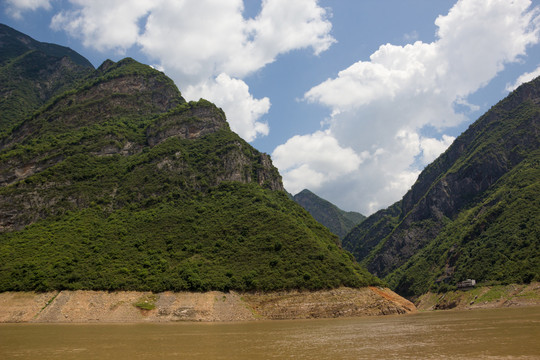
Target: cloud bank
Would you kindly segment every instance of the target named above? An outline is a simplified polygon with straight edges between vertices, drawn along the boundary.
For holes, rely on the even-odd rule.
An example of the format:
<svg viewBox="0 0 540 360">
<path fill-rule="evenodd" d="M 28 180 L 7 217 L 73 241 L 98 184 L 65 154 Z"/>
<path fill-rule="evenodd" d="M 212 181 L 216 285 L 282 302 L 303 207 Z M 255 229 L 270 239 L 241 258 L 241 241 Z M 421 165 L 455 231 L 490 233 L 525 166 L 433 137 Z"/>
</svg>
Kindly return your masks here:
<svg viewBox="0 0 540 360">
<path fill-rule="evenodd" d="M 98 50 L 125 53 L 131 46 L 137 46 L 150 58 L 156 61 L 155 67 L 164 70 L 177 84 L 189 99 L 197 100 L 199 96 L 203 96 L 224 109 L 232 129 L 248 141 L 267 134 L 270 128 L 261 118 L 270 109 L 270 102 L 268 98 L 254 99 L 243 79 L 272 62 L 280 55 L 296 49 L 311 48 L 315 55 L 327 50 L 335 40 L 330 36 L 331 24 L 328 20 L 326 10 L 320 7 L 316 0 L 263 0 L 259 14 L 253 18 L 244 18 L 244 4 L 242 0 L 199 0 L 195 1 L 161 0 L 135 0 L 127 2 L 122 0 L 69 0 L 74 8 L 54 15 L 51 25 L 53 29 L 62 30 L 82 40 L 84 45 Z"/>
<path fill-rule="evenodd" d="M 440 16 L 434 21 L 438 29 L 436 42 L 428 43 L 419 41 L 403 46 L 384 44 L 370 56 L 369 61 L 359 61 L 339 72 L 336 78 L 329 79 L 306 92 L 305 101 L 326 105 L 333 111 L 324 134 L 325 141 L 332 146 L 313 147 L 313 138 L 319 134 L 296 136 L 277 148 L 272 155 L 275 163 L 282 173 L 286 187 L 292 194 L 306 187 L 348 209 L 361 209 L 365 214 L 369 214 L 398 200 L 410 188 L 422 168 L 447 148 L 454 139 L 443 132 L 467 120 L 466 114 L 456 109 L 474 108 L 466 99 L 496 76 L 506 64 L 518 61 L 526 52 L 527 47 L 539 42 L 538 9 L 531 9 L 529 0 L 459 0 L 446 15 Z M 335 157 L 339 168 L 326 171 L 319 170 L 319 159 Z M 343 149 L 347 149 L 347 154 L 342 156 Z M 310 156 L 304 154 L 309 150 Z"/>
</svg>

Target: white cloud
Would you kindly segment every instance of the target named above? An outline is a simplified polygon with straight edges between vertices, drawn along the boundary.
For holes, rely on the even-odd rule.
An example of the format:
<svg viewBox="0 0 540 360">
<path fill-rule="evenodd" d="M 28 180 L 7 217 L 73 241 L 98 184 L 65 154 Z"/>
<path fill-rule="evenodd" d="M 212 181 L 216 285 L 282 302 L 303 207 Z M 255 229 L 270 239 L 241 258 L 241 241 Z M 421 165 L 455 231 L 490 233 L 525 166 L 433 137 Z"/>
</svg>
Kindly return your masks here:
<svg viewBox="0 0 540 360">
<path fill-rule="evenodd" d="M 261 57 L 263 62 L 270 62 L 278 54 L 287 52 L 294 49 L 312 47 L 316 55 L 328 49 L 335 40 L 329 34 L 332 26 L 330 22 L 326 20 L 327 15 L 326 10 L 318 6 L 317 1 L 309 0 L 263 0 L 261 13 L 256 18 L 248 22 L 248 31 L 253 37 L 254 48 L 262 53 Z"/>
<path fill-rule="evenodd" d="M 209 98 L 227 110 L 226 115 L 232 130 L 238 133 L 241 137 L 247 141 L 252 141 L 259 135 L 267 135 L 269 131 L 268 125 L 257 120 L 263 115 L 267 113 L 270 107 L 270 102 L 267 97 L 260 99 L 254 99 L 244 81 L 237 79 L 233 79 L 223 73 L 218 76 L 215 81 L 211 80 L 203 84 L 188 87 L 184 92 L 185 96 L 192 99 L 203 98 Z"/>
<path fill-rule="evenodd" d="M 344 208 L 358 208 L 367 213 L 397 201 L 412 184 L 419 172 L 418 161 L 424 165 L 431 161 L 449 146 L 454 138 L 444 135 L 440 139 L 423 137 L 419 135 L 426 126 L 441 132 L 466 120 L 466 114 L 456 111 L 458 104 L 473 110 L 476 106 L 467 102 L 467 97 L 485 85 L 501 71 L 507 63 L 519 61 L 519 57 L 525 55 L 527 47 L 539 42 L 538 9 L 530 9 L 530 0 L 459 0 L 447 15 L 438 17 L 435 22 L 438 27 L 438 39 L 431 43 L 416 42 L 403 46 L 389 44 L 383 45 L 371 55 L 369 61 L 360 61 L 339 72 L 337 77 L 326 81 L 310 89 L 304 96 L 307 101 L 325 105 L 333 110 L 326 133 L 333 137 L 339 147 L 352 149 L 356 154 L 368 152 L 371 156 L 345 178 L 330 181 L 328 176 L 318 180 L 318 194 L 332 200 Z M 280 168 L 286 184 L 289 180 L 289 174 L 304 166 L 319 155 L 314 154 L 306 158 L 287 142 L 283 147 L 290 147 L 289 154 L 296 166 L 286 169 Z"/>
<path fill-rule="evenodd" d="M 22 13 L 26 11 L 33 11 L 42 8 L 48 10 L 51 8 L 50 0 L 6 0 L 5 4 L 6 8 L 5 10 L 8 15 L 14 18 L 18 19 L 22 19 Z"/>
<path fill-rule="evenodd" d="M 100 51 L 113 50 L 122 53 L 135 44 L 138 38 L 140 29 L 137 22 L 155 6 L 155 2 L 151 0 L 133 0 L 128 2 L 115 0 L 69 0 L 72 4 L 76 6 L 75 10 L 62 11 L 54 16 L 51 22 L 51 27 L 56 30 L 64 30 L 73 36 L 82 39 L 84 46 L 92 47 Z"/>
<path fill-rule="evenodd" d="M 203 96 L 224 109 L 237 132 L 250 139 L 268 133 L 268 126 L 256 119 L 268 111 L 269 101 L 265 98 L 255 101 L 238 81 L 274 61 L 278 55 L 297 49 L 311 48 L 316 55 L 324 51 L 335 41 L 330 35 L 331 24 L 328 20 L 326 10 L 320 7 L 317 0 L 262 0 L 260 13 L 254 18 L 247 19 L 243 17 L 243 0 L 139 0 L 126 2 L 122 0 L 68 0 L 75 6 L 75 10 L 61 12 L 54 17 L 51 25 L 55 29 L 62 29 L 74 36 L 81 38 L 86 46 L 102 50 L 115 50 L 121 53 L 135 44 L 169 75 L 185 93 L 199 94 L 198 89 L 208 88 L 212 94 Z M 222 90 L 233 85 L 236 91 L 226 96 Z M 240 115 L 242 119 L 232 119 Z"/>
<path fill-rule="evenodd" d="M 358 155 L 350 148 L 344 148 L 339 145 L 336 139 L 327 132 L 319 131 L 309 135 L 295 136 L 290 139 L 284 144 L 277 147 L 272 154 L 273 163 L 282 171 L 286 172 L 288 176 L 284 180 L 284 184 L 288 191 L 295 193 L 300 191 L 305 188 L 316 189 L 328 182 L 355 171 L 362 162 L 367 154 Z"/>
<path fill-rule="evenodd" d="M 506 90 L 510 92 L 514 90 L 522 84 L 530 81 L 534 79 L 539 76 L 540 76 L 540 67 L 539 65 L 536 69 L 531 72 L 526 73 L 519 76 L 517 80 L 512 84 L 507 84 L 506 89 Z"/>
</svg>

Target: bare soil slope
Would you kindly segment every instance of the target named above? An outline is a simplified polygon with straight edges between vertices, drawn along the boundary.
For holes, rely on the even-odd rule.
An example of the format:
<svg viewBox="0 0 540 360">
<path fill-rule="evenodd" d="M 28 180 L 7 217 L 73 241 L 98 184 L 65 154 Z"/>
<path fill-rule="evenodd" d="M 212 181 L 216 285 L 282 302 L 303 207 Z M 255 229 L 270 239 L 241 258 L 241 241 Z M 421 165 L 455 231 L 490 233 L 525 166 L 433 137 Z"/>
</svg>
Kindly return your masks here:
<svg viewBox="0 0 540 360">
<path fill-rule="evenodd" d="M 215 291 L 203 293 L 181 292 L 165 292 L 156 294 L 149 292 L 64 291 L 43 293 L 23 292 L 8 292 L 0 293 L 0 322 L 41 322 L 56 323 L 119 322 L 226 321 L 242 321 L 272 319 L 292 319 L 329 318 L 351 316 L 366 316 L 410 313 L 416 311 L 415 305 L 389 290 L 384 288 L 368 287 L 359 289 L 343 288 L 310 292 L 295 291 L 266 293 L 227 293 Z"/>
</svg>

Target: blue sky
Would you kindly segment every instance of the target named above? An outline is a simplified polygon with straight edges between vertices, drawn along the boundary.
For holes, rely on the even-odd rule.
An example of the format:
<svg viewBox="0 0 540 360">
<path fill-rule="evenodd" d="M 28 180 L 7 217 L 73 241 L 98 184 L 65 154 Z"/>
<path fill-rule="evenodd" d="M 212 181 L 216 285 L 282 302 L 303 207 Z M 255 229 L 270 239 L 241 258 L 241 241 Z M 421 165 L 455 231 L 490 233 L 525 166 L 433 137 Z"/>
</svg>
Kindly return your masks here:
<svg viewBox="0 0 540 360">
<path fill-rule="evenodd" d="M 85 56 L 97 67 L 106 59 L 119 60 L 127 55 L 162 70 L 171 77 L 188 100 L 207 98 L 223 108 L 233 129 L 256 148 L 270 154 L 283 177 L 287 190 L 294 194 L 306 187 L 344 209 L 370 214 L 399 200 L 412 185 L 421 170 L 449 146 L 455 137 L 519 83 L 540 75 L 540 0 L 388 0 L 384 1 L 368 0 L 136 0 L 4 0 L 0 6 L 0 21 L 38 40 L 68 46 Z"/>
</svg>

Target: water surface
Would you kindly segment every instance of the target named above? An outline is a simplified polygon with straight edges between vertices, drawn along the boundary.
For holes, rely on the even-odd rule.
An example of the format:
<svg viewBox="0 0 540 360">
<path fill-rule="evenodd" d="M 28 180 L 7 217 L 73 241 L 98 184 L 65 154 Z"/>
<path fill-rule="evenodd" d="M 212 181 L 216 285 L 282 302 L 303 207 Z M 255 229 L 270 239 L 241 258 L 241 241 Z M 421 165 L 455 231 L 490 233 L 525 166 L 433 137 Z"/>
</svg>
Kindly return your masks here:
<svg viewBox="0 0 540 360">
<path fill-rule="evenodd" d="M 462 359 L 540 359 L 540 307 L 464 311 L 429 312 L 411 315 L 346 319 L 247 322 L 243 323 L 188 323 L 140 324 L 0 324 L 0 359 L 234 359 L 439 359 L 443 358 Z"/>
</svg>

